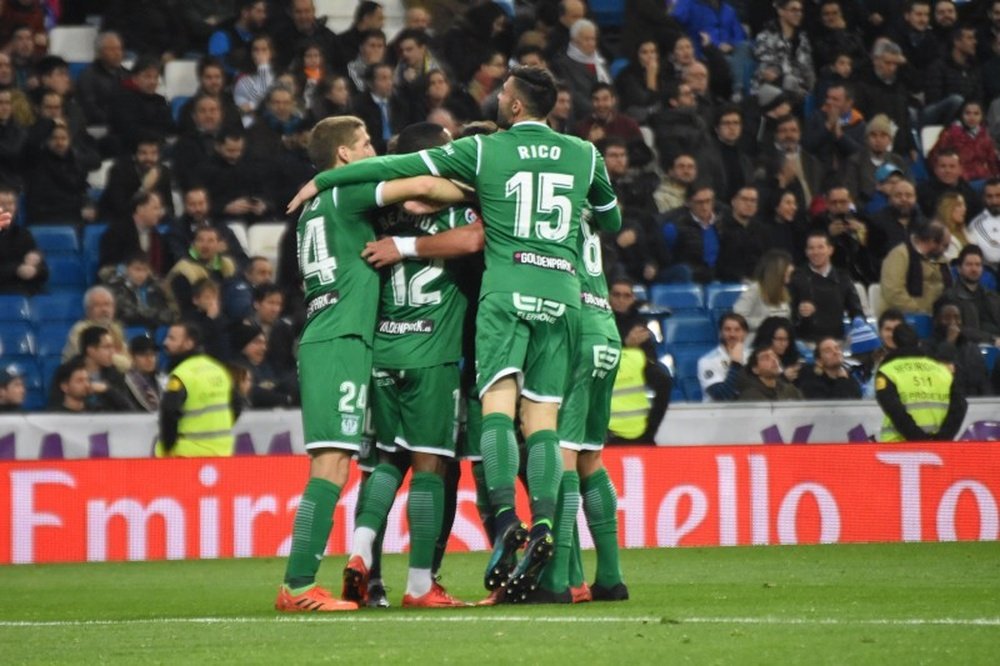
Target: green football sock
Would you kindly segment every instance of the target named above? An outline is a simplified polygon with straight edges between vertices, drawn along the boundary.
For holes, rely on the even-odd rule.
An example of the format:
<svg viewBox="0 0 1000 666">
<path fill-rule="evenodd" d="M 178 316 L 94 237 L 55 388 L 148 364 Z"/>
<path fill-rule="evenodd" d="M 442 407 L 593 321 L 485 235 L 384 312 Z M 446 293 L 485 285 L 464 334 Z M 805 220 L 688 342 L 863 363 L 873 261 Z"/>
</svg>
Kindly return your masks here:
<svg viewBox="0 0 1000 666">
<path fill-rule="evenodd" d="M 605 469 L 601 469 L 582 480 L 583 506 L 589 528 L 593 538 L 597 555 L 597 569 L 595 581 L 599 585 L 610 587 L 622 582 L 619 558 L 617 509 L 617 493 Z"/>
<path fill-rule="evenodd" d="M 341 493 L 341 487 L 321 478 L 311 478 L 306 486 L 298 506 L 294 523 L 292 543 L 287 563 L 284 581 L 287 586 L 294 591 L 313 585 L 332 529 L 334 512 Z"/>
<path fill-rule="evenodd" d="M 569 571 L 572 554 L 574 526 L 576 525 L 576 517 L 580 507 L 579 474 L 575 470 L 563 472 L 555 518 L 555 552 L 551 561 L 547 564 L 541 580 L 542 587 L 553 592 L 560 592 L 566 589 L 569 583 Z"/>
<path fill-rule="evenodd" d="M 394 465 L 382 463 L 375 467 L 365 485 L 361 497 L 361 504 L 356 521 L 356 527 L 366 527 L 377 533 L 383 526 L 391 509 L 397 492 L 402 482 L 402 474 Z"/>
<path fill-rule="evenodd" d="M 431 472 L 417 472 L 412 475 L 407 510 L 410 532 L 410 548 L 409 565 L 411 569 L 432 569 L 435 545 L 442 525 L 444 498 L 444 484 L 441 477 Z"/>
<path fill-rule="evenodd" d="M 568 580 L 570 587 L 577 588 L 584 584 L 585 580 L 582 561 L 582 555 L 580 543 L 578 525 L 574 520 L 573 529 L 573 540 L 570 559 Z"/>
<path fill-rule="evenodd" d="M 472 471 L 476 488 L 476 505 L 481 521 L 490 543 L 492 544 L 495 538 L 493 520 L 493 515 L 489 505 L 488 491 L 486 485 L 484 467 L 481 461 L 477 461 L 472 464 Z"/>
<path fill-rule="evenodd" d="M 489 500 L 494 515 L 513 509 L 515 504 L 514 483 L 519 464 L 519 456 L 513 421 L 510 417 L 499 413 L 491 413 L 483 417 L 482 427 L 481 451 Z"/>
<path fill-rule="evenodd" d="M 542 430 L 534 433 L 526 439 L 527 457 L 527 481 L 531 504 L 533 526 L 542 525 L 553 526 L 556 503 L 562 478 L 562 464 L 557 433 L 553 430 Z"/>
<path fill-rule="evenodd" d="M 436 541 L 432 570 L 436 575 L 440 570 L 450 536 L 453 528 L 457 510 L 457 499 L 458 485 L 461 471 L 457 460 L 446 460 L 446 471 L 443 478 L 444 488 L 442 518 L 442 526 Z"/>
</svg>

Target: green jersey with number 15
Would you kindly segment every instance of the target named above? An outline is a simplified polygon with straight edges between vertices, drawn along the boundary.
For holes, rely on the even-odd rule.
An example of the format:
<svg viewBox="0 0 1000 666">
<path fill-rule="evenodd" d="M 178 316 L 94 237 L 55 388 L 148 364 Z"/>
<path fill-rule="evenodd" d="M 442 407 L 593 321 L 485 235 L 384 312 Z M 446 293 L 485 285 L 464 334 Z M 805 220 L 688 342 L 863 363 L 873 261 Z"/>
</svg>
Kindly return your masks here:
<svg viewBox="0 0 1000 666">
<path fill-rule="evenodd" d="M 381 206 L 381 182 L 335 188 L 321 192 L 306 204 L 297 225 L 298 264 L 304 280 L 307 321 L 300 341 L 304 343 L 322 341 L 350 335 L 359 336 L 370 346 L 373 342 L 379 287 L 378 273 L 360 256 L 366 243 L 375 239 L 374 231 L 368 220 L 368 212 Z"/>
<path fill-rule="evenodd" d="M 510 130 L 486 136 L 473 136 L 415 154 L 373 158 L 319 174 L 315 182 L 320 189 L 342 184 L 429 174 L 460 179 L 475 186 L 484 223 L 486 269 L 481 293 L 516 292 L 578 307 L 580 295 L 577 273 L 581 207 L 588 200 L 595 210 L 595 223 L 602 229 L 617 230 L 621 223 L 617 202 L 602 159 L 593 144 L 575 137 L 559 134 L 541 122 L 529 121 L 516 123 Z"/>
<path fill-rule="evenodd" d="M 468 300 L 457 284 L 455 274 L 443 260 L 414 259 L 403 260 L 385 271 L 374 343 L 374 366 L 385 369 L 411 369 L 456 362 L 461 358 L 463 325 Z M 401 207 L 393 206 L 378 212 L 374 217 L 379 233 L 400 236 L 427 236 L 469 224 L 479 219 L 475 211 L 466 207 L 450 207 L 431 215 L 415 217 L 404 212 Z"/>
</svg>

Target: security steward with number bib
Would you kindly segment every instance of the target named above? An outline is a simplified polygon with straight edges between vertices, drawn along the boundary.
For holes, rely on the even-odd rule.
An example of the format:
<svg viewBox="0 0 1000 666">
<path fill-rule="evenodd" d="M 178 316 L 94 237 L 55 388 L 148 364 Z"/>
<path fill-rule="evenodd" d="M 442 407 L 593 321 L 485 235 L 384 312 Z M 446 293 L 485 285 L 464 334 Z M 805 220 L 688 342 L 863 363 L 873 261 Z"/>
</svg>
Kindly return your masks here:
<svg viewBox="0 0 1000 666">
<path fill-rule="evenodd" d="M 907 323 L 900 323 L 893 332 L 893 341 L 897 348 L 879 367 L 875 380 L 876 398 L 885 415 L 879 437 L 880 442 L 927 441 L 951 441 L 956 437 L 967 413 L 967 403 L 953 380 L 953 372 L 945 365 L 922 353 L 919 347 L 919 340 L 915 329 Z"/>
<path fill-rule="evenodd" d="M 232 456 L 234 447 L 233 425 L 243 406 L 229 371 L 220 361 L 202 352 L 202 331 L 193 322 L 182 322 L 171 326 L 163 344 L 170 358 L 172 369 L 160 403 L 160 433 L 155 452 L 156 457 L 203 457 Z"/>
</svg>

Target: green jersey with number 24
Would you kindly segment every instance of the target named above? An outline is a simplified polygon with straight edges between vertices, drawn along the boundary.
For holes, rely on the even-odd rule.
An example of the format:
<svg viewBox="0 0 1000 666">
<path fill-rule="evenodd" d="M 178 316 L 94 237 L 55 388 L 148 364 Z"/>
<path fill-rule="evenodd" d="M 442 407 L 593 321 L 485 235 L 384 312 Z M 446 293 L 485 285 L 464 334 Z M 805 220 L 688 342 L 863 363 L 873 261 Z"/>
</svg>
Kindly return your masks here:
<svg viewBox="0 0 1000 666">
<path fill-rule="evenodd" d="M 582 204 L 591 202 L 597 227 L 615 231 L 621 225 L 617 202 L 602 159 L 593 144 L 575 137 L 559 134 L 539 121 L 518 122 L 509 130 L 486 136 L 473 136 L 415 154 L 373 158 L 320 174 L 315 180 L 319 189 L 349 183 L 431 174 L 463 180 L 475 186 L 485 227 L 485 270 L 482 295 L 494 292 L 519 293 L 578 307 L 580 296 L 578 275 L 580 220 Z"/>
<path fill-rule="evenodd" d="M 304 280 L 307 322 L 300 341 L 304 343 L 328 340 L 349 335 L 360 336 L 369 346 L 373 343 L 379 288 L 378 274 L 360 255 L 366 243 L 375 239 L 374 231 L 369 221 L 368 212 L 382 205 L 380 197 L 381 182 L 339 187 L 321 192 L 306 204 L 297 225 L 298 264 Z"/>
</svg>

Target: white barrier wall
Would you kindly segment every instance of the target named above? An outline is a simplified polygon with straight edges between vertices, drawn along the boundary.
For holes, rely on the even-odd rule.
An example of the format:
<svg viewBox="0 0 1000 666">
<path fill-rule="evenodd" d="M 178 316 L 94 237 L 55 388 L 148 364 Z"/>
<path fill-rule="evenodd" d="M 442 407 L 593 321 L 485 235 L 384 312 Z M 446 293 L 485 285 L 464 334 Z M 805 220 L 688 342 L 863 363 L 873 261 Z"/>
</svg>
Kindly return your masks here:
<svg viewBox="0 0 1000 666">
<path fill-rule="evenodd" d="M 656 436 L 658 445 L 697 445 L 791 443 L 838 443 L 867 441 L 878 432 L 883 417 L 875 402 L 822 402 L 778 403 L 685 404 L 671 406 Z M 111 415 L 71 416 L 57 413 L 0 417 L 0 460 L 9 460 L 149 457 L 158 429 L 155 415 Z M 238 454 L 304 453 L 300 413 L 296 410 L 244 412 L 236 426 Z M 1000 440 L 1000 398 L 972 399 L 960 439 L 982 441 Z"/>
</svg>

